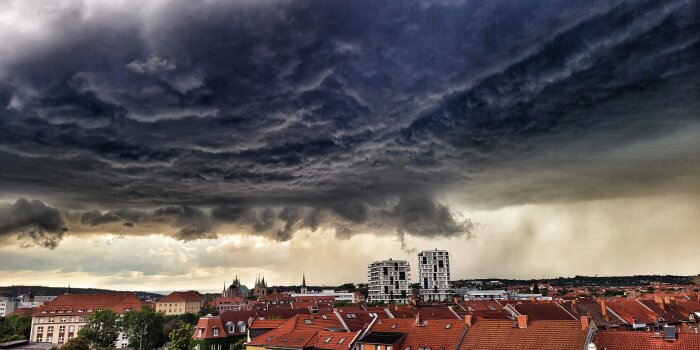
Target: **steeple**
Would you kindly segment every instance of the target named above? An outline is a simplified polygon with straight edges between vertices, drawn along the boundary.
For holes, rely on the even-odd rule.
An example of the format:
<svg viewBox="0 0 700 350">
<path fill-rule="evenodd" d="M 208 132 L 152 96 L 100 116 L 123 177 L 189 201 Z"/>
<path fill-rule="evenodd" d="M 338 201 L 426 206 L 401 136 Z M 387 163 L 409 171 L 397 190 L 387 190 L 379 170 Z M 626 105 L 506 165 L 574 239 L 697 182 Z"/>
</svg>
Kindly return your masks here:
<svg viewBox="0 0 700 350">
<path fill-rule="evenodd" d="M 300 293 L 307 293 L 307 290 L 305 278 L 305 272 L 303 272 L 303 277 L 301 289 Z"/>
</svg>

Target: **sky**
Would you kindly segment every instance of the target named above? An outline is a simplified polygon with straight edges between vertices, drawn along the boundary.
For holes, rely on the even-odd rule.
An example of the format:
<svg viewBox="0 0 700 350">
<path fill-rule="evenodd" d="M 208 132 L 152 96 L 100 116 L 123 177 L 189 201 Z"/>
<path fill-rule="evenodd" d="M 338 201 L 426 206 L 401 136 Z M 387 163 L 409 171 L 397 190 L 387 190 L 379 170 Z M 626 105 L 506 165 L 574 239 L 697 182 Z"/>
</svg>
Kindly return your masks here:
<svg viewBox="0 0 700 350">
<path fill-rule="evenodd" d="M 124 290 L 219 290 L 237 275 L 249 287 L 260 274 L 271 285 L 299 285 L 304 273 L 310 286 L 366 282 L 367 265 L 376 259 L 407 259 L 414 267 L 420 250 L 445 249 L 450 252 L 452 278 L 543 278 L 580 275 L 698 274 L 700 237 L 700 3 L 696 1 L 331 1 L 213 0 L 181 1 L 45 1 L 1 0 L 0 15 L 0 285 L 15 284 L 110 288 Z"/>
</svg>

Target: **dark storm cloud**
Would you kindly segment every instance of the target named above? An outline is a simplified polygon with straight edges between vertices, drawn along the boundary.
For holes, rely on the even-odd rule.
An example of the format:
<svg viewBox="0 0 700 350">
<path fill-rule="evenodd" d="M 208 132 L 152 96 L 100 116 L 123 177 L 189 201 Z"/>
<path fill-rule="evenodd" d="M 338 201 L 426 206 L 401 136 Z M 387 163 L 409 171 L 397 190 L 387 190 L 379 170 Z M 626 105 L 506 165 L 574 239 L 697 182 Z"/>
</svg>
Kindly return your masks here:
<svg viewBox="0 0 700 350">
<path fill-rule="evenodd" d="M 216 234 L 212 230 L 213 226 L 209 217 L 200 209 L 187 206 L 170 206 L 154 210 L 154 218 L 167 218 L 172 219 L 172 226 L 179 229 L 178 233 L 176 237 L 184 241 L 207 238 L 216 238 Z"/>
<path fill-rule="evenodd" d="M 37 200 L 18 199 L 15 203 L 11 204 L 0 205 L 0 239 L 4 236 L 17 236 L 26 244 L 33 244 L 49 248 L 55 248 L 58 243 L 68 229 L 63 216 L 60 211 Z"/>
<path fill-rule="evenodd" d="M 37 20 L 36 38 L 0 33 L 7 41 L 0 62 L 0 108 L 0 195 L 11 199 L 18 190 L 34 193 L 62 209 L 82 211 L 76 225 L 95 227 L 118 225 L 134 233 L 143 225 L 167 224 L 179 240 L 214 238 L 223 225 L 236 225 L 281 242 L 300 229 L 334 228 L 339 239 L 361 231 L 430 237 L 468 235 L 474 230 L 469 220 L 437 199 L 447 195 L 463 198 L 474 207 L 631 196 L 650 191 L 678 191 L 697 187 L 700 162 L 696 153 L 682 151 L 698 146 L 694 138 L 677 136 L 699 127 L 700 35 L 697 3 L 684 1 L 655 2 L 527 1 L 513 3 L 477 1 L 413 2 L 214 2 L 201 3 L 175 2 L 146 6 L 128 2 L 112 6 L 72 2 Z M 663 153 L 659 141 L 681 145 Z"/>
</svg>

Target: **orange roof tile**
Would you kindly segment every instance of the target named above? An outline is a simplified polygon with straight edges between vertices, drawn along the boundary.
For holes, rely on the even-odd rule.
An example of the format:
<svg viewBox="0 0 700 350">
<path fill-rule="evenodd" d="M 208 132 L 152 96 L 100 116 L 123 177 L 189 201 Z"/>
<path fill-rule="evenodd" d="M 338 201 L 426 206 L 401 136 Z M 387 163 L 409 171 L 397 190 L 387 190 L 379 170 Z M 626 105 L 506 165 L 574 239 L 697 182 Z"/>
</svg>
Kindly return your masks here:
<svg viewBox="0 0 700 350">
<path fill-rule="evenodd" d="M 168 295 L 157 301 L 157 303 L 166 302 L 198 302 L 202 300 L 202 298 L 200 294 L 194 291 L 188 291 L 186 292 L 174 292 Z"/>
<path fill-rule="evenodd" d="M 543 320 L 529 322 L 527 328 L 520 328 L 514 327 L 514 321 L 492 320 L 478 320 L 467 331 L 459 350 L 487 350 L 491 349 L 506 350 L 536 349 L 541 350 L 583 349 L 586 345 L 588 330 L 582 330 L 581 321 L 567 320 Z"/>
<path fill-rule="evenodd" d="M 598 349 L 615 350 L 625 350 L 629 349 L 642 350 L 695 350 L 700 349 L 700 334 L 690 333 L 679 333 L 676 340 L 665 340 L 661 337 L 657 338 L 652 336 L 652 332 L 626 331 L 600 331 L 596 333 L 593 341 Z"/>
<path fill-rule="evenodd" d="M 195 328 L 195 331 L 193 335 L 193 339 L 201 339 L 224 338 L 228 336 L 221 320 L 218 316 L 207 316 L 205 317 L 200 317 L 200 318 Z M 215 336 L 214 329 L 217 329 L 218 332 Z"/>
<path fill-rule="evenodd" d="M 90 314 L 99 309 L 110 309 L 118 314 L 122 314 L 129 310 L 141 310 L 142 304 L 136 294 L 127 292 L 117 292 L 115 293 L 93 294 L 64 294 L 57 297 L 43 306 L 37 307 L 33 313 L 34 316 L 38 316 L 55 313 L 58 315 L 75 315 Z"/>
<path fill-rule="evenodd" d="M 406 335 L 401 344 L 402 349 L 409 347 L 416 350 L 420 348 L 443 349 L 451 350 L 455 348 L 459 340 L 466 325 L 464 321 L 457 319 L 438 319 L 422 320 L 421 324 L 417 326 L 415 318 L 407 319 L 390 319 L 378 320 L 370 330 L 370 332 L 387 333 L 404 333 Z"/>
</svg>

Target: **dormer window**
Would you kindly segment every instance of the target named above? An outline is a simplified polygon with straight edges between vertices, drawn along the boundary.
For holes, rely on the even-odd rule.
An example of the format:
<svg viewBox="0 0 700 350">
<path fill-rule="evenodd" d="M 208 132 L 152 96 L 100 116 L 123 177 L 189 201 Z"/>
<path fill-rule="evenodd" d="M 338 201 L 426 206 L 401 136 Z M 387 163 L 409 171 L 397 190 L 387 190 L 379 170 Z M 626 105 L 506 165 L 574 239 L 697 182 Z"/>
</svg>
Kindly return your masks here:
<svg viewBox="0 0 700 350">
<path fill-rule="evenodd" d="M 198 331 L 198 337 L 199 337 L 201 338 L 203 334 L 203 328 L 199 328 Z"/>
<path fill-rule="evenodd" d="M 219 337 L 219 331 L 217 327 L 213 327 L 213 336 L 217 337 L 218 335 Z"/>
</svg>

